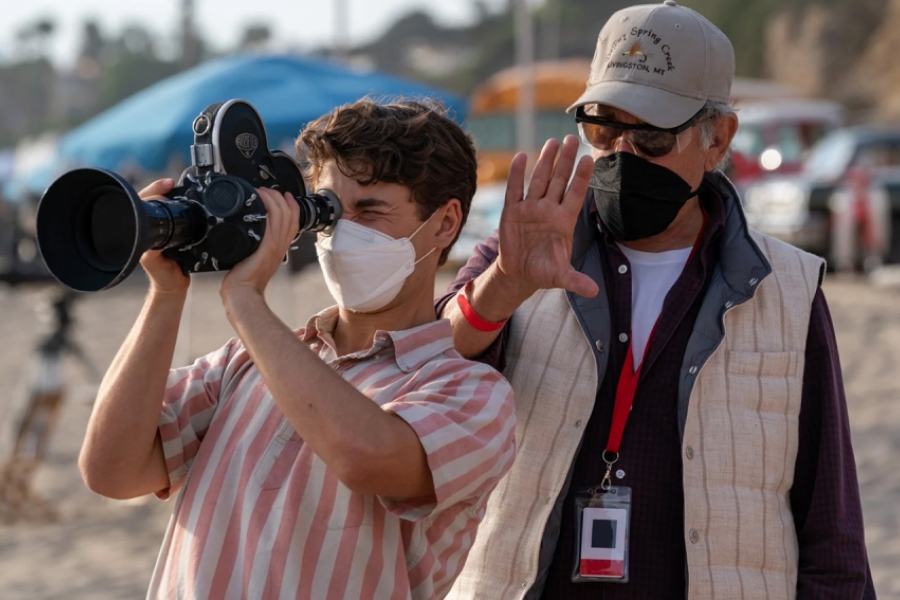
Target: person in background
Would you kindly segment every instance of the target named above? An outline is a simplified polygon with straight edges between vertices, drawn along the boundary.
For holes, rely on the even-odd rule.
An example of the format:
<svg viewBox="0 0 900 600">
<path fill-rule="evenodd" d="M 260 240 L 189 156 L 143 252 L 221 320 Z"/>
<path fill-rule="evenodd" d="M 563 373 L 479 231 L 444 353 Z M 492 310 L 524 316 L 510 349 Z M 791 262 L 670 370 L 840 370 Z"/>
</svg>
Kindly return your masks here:
<svg viewBox="0 0 900 600">
<path fill-rule="evenodd" d="M 695 11 L 667 2 L 633 6 L 613 14 L 601 30 L 586 90 L 570 109 L 592 155 L 575 164 L 578 138 L 546 143 L 525 192 L 523 154 L 513 160 L 498 235 L 479 247 L 437 309 L 452 320 L 457 349 L 502 368 L 516 392 L 518 458 L 495 492 L 467 563 L 449 597 L 457 599 L 633 599 L 660 600 L 873 598 L 847 410 L 834 331 L 821 284 L 825 264 L 819 258 L 748 229 L 735 188 L 718 170 L 739 123 L 729 99 L 734 69 L 733 45 L 719 29 Z"/>
<path fill-rule="evenodd" d="M 436 105 L 405 101 L 383 105 L 364 99 L 310 122 L 296 142 L 314 189 L 328 188 L 339 197 L 344 211 L 332 234 L 318 238 L 317 249 L 327 285 L 338 304 L 312 317 L 305 327 L 294 332 L 269 309 L 263 292 L 299 230 L 299 205 L 287 194 L 259 189 L 267 210 L 266 232 L 258 250 L 225 274 L 220 291 L 223 307 L 238 337 L 190 366 L 170 370 L 178 326 L 190 280 L 176 263 L 151 250 L 141 258 L 151 286 L 140 316 L 103 380 L 79 460 L 85 481 L 92 490 L 115 499 L 151 494 L 178 497 L 147 595 L 151 598 L 435 599 L 444 597 L 464 563 L 491 490 L 510 467 L 514 457 L 514 417 L 511 387 L 494 368 L 464 359 L 454 348 L 450 322 L 435 319 L 433 296 L 435 274 L 463 226 L 475 188 L 476 164 L 472 140 Z M 145 188 L 142 198 L 157 197 L 173 188 L 170 179 Z"/>
</svg>

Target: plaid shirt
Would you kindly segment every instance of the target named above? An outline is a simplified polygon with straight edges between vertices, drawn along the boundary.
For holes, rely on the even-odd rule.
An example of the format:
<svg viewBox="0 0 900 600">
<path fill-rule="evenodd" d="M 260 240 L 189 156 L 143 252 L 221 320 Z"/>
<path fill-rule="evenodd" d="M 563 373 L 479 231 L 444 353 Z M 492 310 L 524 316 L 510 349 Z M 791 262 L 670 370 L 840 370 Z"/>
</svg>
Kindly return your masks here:
<svg viewBox="0 0 900 600">
<path fill-rule="evenodd" d="M 629 345 L 617 340 L 618 333 L 631 331 L 632 288 L 631 269 L 620 275 L 618 267 L 629 263 L 610 235 L 598 233 L 613 333 L 606 372 L 574 466 L 573 480 L 564 502 L 560 536 L 543 594 L 545 600 L 685 599 L 686 558 L 683 537 L 684 503 L 682 485 L 681 443 L 677 415 L 677 393 L 681 361 L 720 253 L 725 218 L 723 201 L 706 185 L 700 193 L 708 219 L 697 251 L 667 296 L 644 364 L 616 467 L 626 475 L 615 483 L 633 488 L 630 548 L 630 583 L 571 583 L 575 547 L 574 496 L 578 490 L 598 485 L 606 469 L 600 457 L 607 441 L 618 379 Z M 799 542 L 798 599 L 849 598 L 875 598 L 865 547 L 863 522 L 844 391 L 834 331 L 824 295 L 819 288 L 813 302 L 809 327 L 799 426 L 799 448 L 790 500 Z M 440 310 L 466 282 L 483 272 L 499 254 L 496 236 L 480 246 L 437 305 Z M 505 331 L 481 358 L 502 370 L 507 340 Z"/>
</svg>

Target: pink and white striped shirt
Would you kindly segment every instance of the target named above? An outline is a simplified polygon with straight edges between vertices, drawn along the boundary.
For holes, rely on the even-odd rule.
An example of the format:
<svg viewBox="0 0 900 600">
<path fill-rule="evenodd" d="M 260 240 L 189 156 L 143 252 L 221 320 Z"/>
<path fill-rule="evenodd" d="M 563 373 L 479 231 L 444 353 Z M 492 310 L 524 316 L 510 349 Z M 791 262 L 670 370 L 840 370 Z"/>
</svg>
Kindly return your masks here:
<svg viewBox="0 0 900 600">
<path fill-rule="evenodd" d="M 243 345 L 236 339 L 190 366 L 171 371 L 159 424 L 171 487 L 158 493 L 161 499 L 180 489 L 151 583 L 147 598 L 274 599 L 428 599 L 444 597 L 461 570 L 484 512 L 488 494 L 511 466 L 514 455 L 514 414 L 511 386 L 491 367 L 464 359 L 454 350 L 450 323 L 444 319 L 402 332 L 377 332 L 370 349 L 337 358 L 331 333 L 338 317 L 336 307 L 316 315 L 298 334 L 333 369 L 384 409 L 404 418 L 415 430 L 426 453 L 435 486 L 435 496 L 414 501 L 400 501 L 351 492 L 303 442 L 277 406 Z"/>
</svg>

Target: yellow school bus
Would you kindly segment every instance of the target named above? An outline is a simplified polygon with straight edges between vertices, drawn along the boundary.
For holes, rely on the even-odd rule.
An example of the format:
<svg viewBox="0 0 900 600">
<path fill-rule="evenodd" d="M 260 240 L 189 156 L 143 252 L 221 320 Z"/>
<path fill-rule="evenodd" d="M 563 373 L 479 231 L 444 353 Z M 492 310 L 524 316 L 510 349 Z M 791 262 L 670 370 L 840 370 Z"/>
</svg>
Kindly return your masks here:
<svg viewBox="0 0 900 600">
<path fill-rule="evenodd" d="M 478 86 L 470 96 L 468 120 L 468 128 L 475 140 L 478 150 L 478 185 L 507 179 L 510 162 L 517 149 L 516 130 L 516 115 L 518 95 L 523 73 L 518 67 L 511 67 L 495 74 Z M 590 69 L 590 60 L 585 58 L 572 58 L 555 61 L 542 61 L 534 63 L 534 99 L 537 116 L 535 140 L 539 147 L 548 138 L 562 139 L 568 134 L 577 134 L 577 129 L 573 117 L 564 111 L 583 93 Z"/>
</svg>

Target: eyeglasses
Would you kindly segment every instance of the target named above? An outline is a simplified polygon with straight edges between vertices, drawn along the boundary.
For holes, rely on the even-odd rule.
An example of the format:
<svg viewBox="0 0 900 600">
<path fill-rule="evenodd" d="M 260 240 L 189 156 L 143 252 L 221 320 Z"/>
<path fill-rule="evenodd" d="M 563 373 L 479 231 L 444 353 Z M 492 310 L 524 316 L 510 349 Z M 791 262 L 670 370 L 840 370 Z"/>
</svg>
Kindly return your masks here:
<svg viewBox="0 0 900 600">
<path fill-rule="evenodd" d="M 677 136 L 697 123 L 704 113 L 703 108 L 686 122 L 678 127 L 666 129 L 644 124 L 628 124 L 586 114 L 583 105 L 576 108 L 575 118 L 582 141 L 601 151 L 614 151 L 618 140 L 622 137 L 625 132 L 630 132 L 628 139 L 640 154 L 650 158 L 659 158 L 670 153 L 677 143 Z"/>
</svg>

